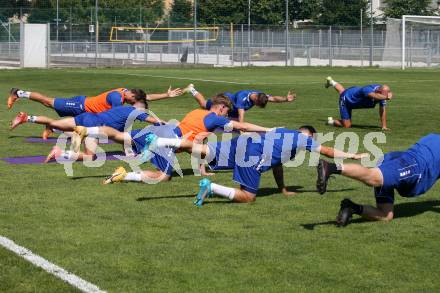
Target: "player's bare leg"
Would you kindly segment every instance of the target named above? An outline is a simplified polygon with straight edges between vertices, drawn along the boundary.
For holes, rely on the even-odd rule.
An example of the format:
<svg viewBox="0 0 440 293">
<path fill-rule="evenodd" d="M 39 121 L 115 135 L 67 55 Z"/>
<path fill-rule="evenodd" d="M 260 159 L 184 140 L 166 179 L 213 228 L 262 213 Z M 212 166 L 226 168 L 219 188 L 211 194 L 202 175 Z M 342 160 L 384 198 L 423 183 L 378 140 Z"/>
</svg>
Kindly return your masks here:
<svg viewBox="0 0 440 293">
<path fill-rule="evenodd" d="M 336 127 L 351 128 L 352 125 L 351 120 L 341 119 L 335 119 L 337 120 L 332 120 L 332 125 Z"/>
<path fill-rule="evenodd" d="M 132 139 L 129 133 L 125 132 L 121 132 L 111 127 L 106 126 L 98 127 L 92 127 L 76 126 L 73 133 L 72 140 L 73 149 L 75 152 L 79 152 L 80 145 L 84 140 L 87 137 L 97 138 L 102 137 L 106 137 L 120 144 L 126 143 L 131 145 Z"/>
<path fill-rule="evenodd" d="M 393 209 L 394 205 L 390 203 L 377 204 L 377 207 L 366 205 L 358 204 L 354 202 L 347 198 L 346 198 L 340 202 L 340 209 L 336 218 L 336 222 L 339 227 L 345 227 L 349 222 L 354 214 L 358 215 L 369 220 L 378 221 L 390 221 L 393 219 L 394 215 Z"/>
<path fill-rule="evenodd" d="M 382 173 L 379 168 L 367 168 L 362 166 L 358 164 L 343 164 L 341 173 L 342 175 L 362 182 L 370 186 L 378 187 L 383 185 L 383 177 Z"/>
<path fill-rule="evenodd" d="M 49 97 L 37 92 L 31 92 L 29 98 L 29 99 L 40 103 L 47 107 L 53 108 L 54 106 L 54 101 L 55 99 L 51 97 Z"/>
<path fill-rule="evenodd" d="M 40 103 L 47 107 L 53 108 L 54 106 L 54 98 L 49 97 L 37 92 L 32 92 L 21 90 L 16 88 L 12 88 L 14 89 L 11 89 L 10 94 L 8 100 L 8 109 L 12 108 L 13 104 L 19 99 L 27 99 L 35 101 Z"/>
<path fill-rule="evenodd" d="M 206 100 L 204 96 L 196 90 L 193 84 L 189 84 L 183 91 L 185 93 L 190 93 L 196 100 L 200 106 L 202 108 L 206 108 Z"/>
<path fill-rule="evenodd" d="M 64 131 L 72 131 L 75 124 L 74 119 L 70 117 L 59 120 L 57 120 L 44 116 L 37 116 L 29 115 L 25 112 L 21 112 L 11 121 L 10 126 L 11 130 L 15 128 L 21 124 L 28 123 L 26 122 L 44 125 L 53 129 L 55 128 Z"/>
<path fill-rule="evenodd" d="M 333 80 L 331 76 L 327 77 L 325 85 L 326 88 L 333 87 L 334 87 L 336 91 L 340 94 L 342 94 L 345 90 L 345 88 L 339 83 Z"/>
<path fill-rule="evenodd" d="M 225 186 L 214 183 L 212 183 L 209 179 L 205 178 L 199 181 L 199 191 L 195 199 L 194 204 L 199 207 L 202 206 L 206 198 L 213 197 L 211 196 L 216 195 L 220 197 L 227 198 L 232 201 L 238 203 L 247 203 L 255 201 L 257 195 L 242 188 L 238 189 Z"/>
</svg>

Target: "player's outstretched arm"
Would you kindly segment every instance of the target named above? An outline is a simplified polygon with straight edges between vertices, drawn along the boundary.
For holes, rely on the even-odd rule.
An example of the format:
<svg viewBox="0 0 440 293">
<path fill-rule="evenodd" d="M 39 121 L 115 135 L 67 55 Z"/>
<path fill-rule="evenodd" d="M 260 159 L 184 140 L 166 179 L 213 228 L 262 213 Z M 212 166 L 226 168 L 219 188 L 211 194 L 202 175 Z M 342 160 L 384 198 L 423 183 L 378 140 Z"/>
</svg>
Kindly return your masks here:
<svg viewBox="0 0 440 293">
<path fill-rule="evenodd" d="M 167 123 L 159 118 L 157 118 L 150 116 L 149 116 L 145 119 L 145 123 L 146 122 L 153 124 L 156 123 L 165 124 Z"/>
<path fill-rule="evenodd" d="M 377 92 L 371 92 L 373 93 L 369 93 L 368 96 L 369 97 L 375 100 L 381 101 L 382 100 L 391 100 L 393 96 L 392 92 L 387 92 L 383 93 Z"/>
<path fill-rule="evenodd" d="M 379 109 L 379 114 L 381 122 L 382 128 L 382 130 L 390 130 L 387 126 L 387 122 L 386 107 L 382 106 L 380 106 Z"/>
<path fill-rule="evenodd" d="M 183 94 L 182 90 L 180 88 L 172 89 L 170 85 L 166 93 L 156 94 L 148 94 L 147 97 L 147 101 L 152 101 L 169 98 L 175 97 L 179 96 Z"/>
<path fill-rule="evenodd" d="M 327 157 L 332 158 L 345 158 L 358 160 L 365 157 L 368 157 L 369 155 L 368 153 L 364 153 L 354 154 L 345 152 L 335 149 L 334 148 L 321 145 L 318 149 L 317 149 L 319 153 Z"/>
<path fill-rule="evenodd" d="M 279 189 L 283 194 L 283 195 L 288 196 L 296 195 L 296 193 L 294 192 L 288 191 L 284 183 L 284 179 L 283 166 L 281 165 L 277 165 L 279 166 L 274 166 L 272 169 L 274 178 Z"/>
<path fill-rule="evenodd" d="M 273 128 L 268 128 L 253 124 L 252 123 L 244 122 L 231 121 L 233 128 L 233 129 L 242 131 L 247 132 L 265 132 L 273 130 Z"/>
<path fill-rule="evenodd" d="M 291 102 L 295 100 L 297 96 L 296 93 L 290 90 L 289 91 L 286 96 L 269 96 L 269 99 L 268 97 L 269 102 L 273 102 L 277 103 L 284 102 Z"/>
<path fill-rule="evenodd" d="M 245 110 L 243 109 L 238 109 L 238 116 L 239 114 L 238 119 L 239 122 L 244 122 Z"/>
</svg>

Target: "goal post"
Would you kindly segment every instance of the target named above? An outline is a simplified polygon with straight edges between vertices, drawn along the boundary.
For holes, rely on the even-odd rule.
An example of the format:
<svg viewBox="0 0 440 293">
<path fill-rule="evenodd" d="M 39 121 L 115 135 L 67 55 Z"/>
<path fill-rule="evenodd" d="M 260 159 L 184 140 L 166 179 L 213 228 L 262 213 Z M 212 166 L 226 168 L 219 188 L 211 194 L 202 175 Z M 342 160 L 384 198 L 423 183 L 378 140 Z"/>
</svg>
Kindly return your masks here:
<svg viewBox="0 0 440 293">
<path fill-rule="evenodd" d="M 402 18 L 402 27 L 401 50 L 401 67 L 403 71 L 406 67 L 406 58 L 407 52 L 406 48 L 407 40 L 407 24 L 410 23 L 417 23 L 417 24 L 430 26 L 435 25 L 440 25 L 440 16 L 428 16 L 408 15 L 403 15 Z M 439 26 L 437 34 L 437 40 L 439 40 L 440 36 L 440 26 Z M 429 38 L 427 42 L 430 42 Z"/>
<path fill-rule="evenodd" d="M 194 28 L 190 27 L 138 27 L 116 26 L 112 26 L 109 39 L 110 42 L 120 42 L 143 43 L 165 43 L 169 44 L 178 43 L 193 43 L 194 39 L 198 42 L 210 42 L 217 41 L 219 33 L 219 27 L 215 26 L 211 27 L 207 26 L 203 27 L 199 27 L 198 26 L 194 34 Z"/>
</svg>

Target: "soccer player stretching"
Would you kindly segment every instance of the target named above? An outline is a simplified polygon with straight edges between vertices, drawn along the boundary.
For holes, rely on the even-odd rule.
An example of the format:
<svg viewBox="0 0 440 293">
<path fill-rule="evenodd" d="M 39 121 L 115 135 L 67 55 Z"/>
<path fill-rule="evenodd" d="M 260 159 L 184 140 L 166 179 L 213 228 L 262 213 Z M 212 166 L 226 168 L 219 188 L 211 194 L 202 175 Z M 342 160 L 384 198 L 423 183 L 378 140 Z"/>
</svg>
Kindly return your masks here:
<svg viewBox="0 0 440 293">
<path fill-rule="evenodd" d="M 191 141 L 205 137 L 217 128 L 234 129 L 242 131 L 268 131 L 271 129 L 244 122 L 231 121 L 225 117 L 232 106 L 229 99 L 223 95 L 218 95 L 212 99 L 213 104 L 210 110 L 198 109 L 194 110 L 187 114 L 177 126 L 172 124 L 157 126 L 151 126 L 146 129 L 139 129 L 128 132 L 121 132 L 108 127 L 77 127 L 74 131 L 80 135 L 74 137 L 74 146 L 80 145 L 76 140 L 85 136 L 94 137 L 104 136 L 119 143 L 131 146 L 131 151 L 135 154 L 144 154 L 148 143 L 146 137 L 152 133 L 162 138 L 179 139 L 183 137 Z M 175 148 L 165 147 L 158 148 L 149 161 L 158 169 L 156 171 L 128 172 L 122 167 L 117 168 L 113 174 L 104 182 L 105 184 L 123 181 L 135 181 L 144 182 L 148 179 L 156 179 L 159 181 L 166 181 L 171 179 L 172 172 L 174 166 Z"/>
<path fill-rule="evenodd" d="M 346 89 L 339 83 L 335 81 L 330 77 L 327 77 L 325 85 L 326 88 L 333 86 L 340 96 L 339 101 L 339 107 L 341 119 L 339 120 L 328 116 L 328 124 L 338 127 L 350 128 L 352 125 L 352 110 L 356 109 L 375 108 L 376 104 L 379 104 L 379 114 L 382 126 L 382 130 L 390 130 L 387 128 L 386 109 L 386 101 L 392 99 L 392 93 L 388 85 L 373 84 L 362 87 L 357 86 Z"/>
<path fill-rule="evenodd" d="M 136 102 L 136 97 L 143 91 L 139 89 L 134 89 L 118 88 L 110 90 L 93 97 L 85 96 L 77 96 L 70 98 L 52 98 L 37 92 L 33 92 L 12 88 L 8 100 L 8 108 L 11 109 L 14 103 L 20 99 L 26 99 L 38 102 L 49 108 L 53 108 L 61 118 L 68 116 L 73 117 L 85 113 L 99 113 L 112 109 L 110 108 L 121 106 L 125 103 L 132 105 Z M 170 87 L 166 93 L 158 94 L 150 94 L 146 96 L 146 100 L 150 101 L 179 96 L 183 93 L 179 88 L 173 89 Z M 28 115 L 21 111 L 16 117 L 13 123 L 17 125 L 26 122 Z M 54 131 L 49 127 L 46 128 L 42 135 L 43 139 L 47 139 L 50 134 Z"/>
<path fill-rule="evenodd" d="M 265 108 L 268 102 L 293 102 L 296 98 L 296 94 L 289 91 L 287 96 L 274 96 L 266 94 L 260 91 L 250 90 L 243 90 L 235 93 L 231 93 L 227 92 L 223 93 L 225 95 L 229 98 L 233 106 L 231 110 L 229 111 L 228 116 L 230 119 L 237 120 L 240 122 L 244 122 L 245 112 L 250 109 L 255 105 L 261 108 Z M 191 93 L 197 101 L 201 108 L 206 109 L 210 109 L 212 105 L 212 99 L 207 99 L 199 92 L 195 89 L 193 84 L 190 84 L 182 91 Z"/>
<path fill-rule="evenodd" d="M 243 203 L 255 201 L 259 187 L 261 174 L 271 169 L 279 189 L 285 195 L 293 195 L 293 192 L 289 192 L 284 184 L 283 164 L 295 158 L 298 150 L 305 150 L 320 153 L 329 157 L 360 159 L 367 154 L 351 154 L 321 145 L 311 137 L 316 131 L 312 126 L 301 126 L 298 131 L 284 128 L 278 128 L 266 133 L 250 135 L 245 134 L 236 137 L 231 140 L 203 145 L 197 145 L 190 141 L 179 139 L 167 139 L 155 137 L 149 139 L 150 143 L 149 148 L 153 150 L 158 147 L 169 146 L 183 150 L 197 156 L 206 158 L 210 167 L 215 170 L 233 170 L 233 181 L 240 183 L 240 188 L 234 188 L 212 183 L 209 179 L 205 178 L 200 181 L 200 189 L 196 197 L 195 205 L 201 206 L 206 198 L 215 195 L 229 199 L 234 202 Z"/>
<path fill-rule="evenodd" d="M 349 199 L 342 200 L 340 209 L 337 219 L 338 226 L 346 226 L 354 213 L 371 220 L 378 220 L 391 221 L 394 215 L 393 211 L 394 199 L 394 189 L 403 197 L 414 197 L 426 193 L 435 183 L 440 177 L 440 134 L 429 134 L 421 139 L 407 150 L 402 152 L 391 152 L 384 155 L 382 163 L 374 168 L 368 168 L 355 164 L 344 164 L 338 165 L 321 160 L 318 166 L 318 174 L 317 187 L 320 193 L 325 193 L 329 176 L 333 174 L 340 174 L 346 177 L 353 178 L 375 188 L 376 207 L 365 205 L 356 204 Z"/>
</svg>

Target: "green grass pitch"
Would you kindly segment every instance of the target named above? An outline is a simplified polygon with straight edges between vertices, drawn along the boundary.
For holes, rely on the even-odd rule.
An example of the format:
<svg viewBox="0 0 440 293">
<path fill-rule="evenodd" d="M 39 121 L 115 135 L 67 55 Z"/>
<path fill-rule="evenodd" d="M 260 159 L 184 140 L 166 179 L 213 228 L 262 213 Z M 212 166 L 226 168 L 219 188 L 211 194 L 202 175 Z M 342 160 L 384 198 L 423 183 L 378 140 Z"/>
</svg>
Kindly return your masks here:
<svg viewBox="0 0 440 293">
<path fill-rule="evenodd" d="M 348 197 L 363 203 L 374 203 L 372 190 L 360 183 L 340 177 L 330 181 L 328 194 L 321 196 L 315 191 L 315 169 L 310 167 L 289 168 L 285 172 L 285 183 L 298 189 L 298 196 L 286 198 L 278 193 L 271 171 L 262 176 L 260 195 L 253 204 L 232 204 L 222 199 L 211 199 L 203 208 L 196 208 L 191 204 L 200 178 L 191 175 L 189 157 L 182 153 L 179 158 L 186 175 L 182 178 L 175 176 L 171 182 L 154 185 L 130 183 L 101 186 L 101 180 L 123 162 L 111 161 L 99 168 L 89 168 L 75 162 L 73 177 L 66 177 L 62 165 L 9 165 L 0 160 L 0 234 L 105 290 L 112 292 L 183 291 L 312 291 L 388 291 L 405 292 L 417 290 L 440 291 L 439 243 L 440 237 L 440 184 L 417 199 L 405 199 L 397 196 L 395 221 L 389 223 L 356 221 L 342 230 L 333 224 L 341 198 Z M 371 68 L 263 68 L 203 69 L 150 68 L 146 69 L 97 69 L 7 70 L 0 71 L 0 90 L 4 97 L 0 110 L 0 157 L 47 155 L 51 145 L 24 143 L 25 137 L 41 135 L 42 127 L 34 125 L 23 125 L 10 133 L 8 129 L 9 121 L 20 111 L 57 117 L 54 111 L 32 102 L 18 101 L 10 112 L 6 108 L 6 96 L 11 86 L 20 87 L 60 97 L 97 93 L 116 87 L 141 87 L 150 92 L 163 92 L 169 85 L 182 87 L 192 81 L 200 92 L 210 95 L 220 92 L 252 88 L 283 96 L 292 87 L 298 92 L 297 102 L 287 104 L 269 104 L 266 109 L 253 109 L 246 114 L 247 121 L 267 126 L 282 126 L 294 128 L 306 123 L 313 125 L 321 132 L 340 131 L 324 125 L 327 116 L 338 116 L 338 96 L 333 89 L 324 90 L 323 81 L 328 75 L 348 86 L 377 82 L 390 84 L 395 98 L 389 103 L 387 143 L 381 146 L 385 152 L 405 149 L 427 133 L 438 132 L 439 122 L 440 70 L 395 70 Z M 0 292 L 67 292 L 75 289 L 0 247 Z M 197 106 L 191 95 L 150 103 L 150 108 L 162 119 L 180 118 Z M 370 131 L 379 131 L 378 109 L 354 111 L 352 131 L 362 135 Z M 232 172 L 222 172 L 212 179 L 219 183 L 233 186 Z M 119 150 L 119 145 L 106 145 L 105 150 Z"/>
</svg>

